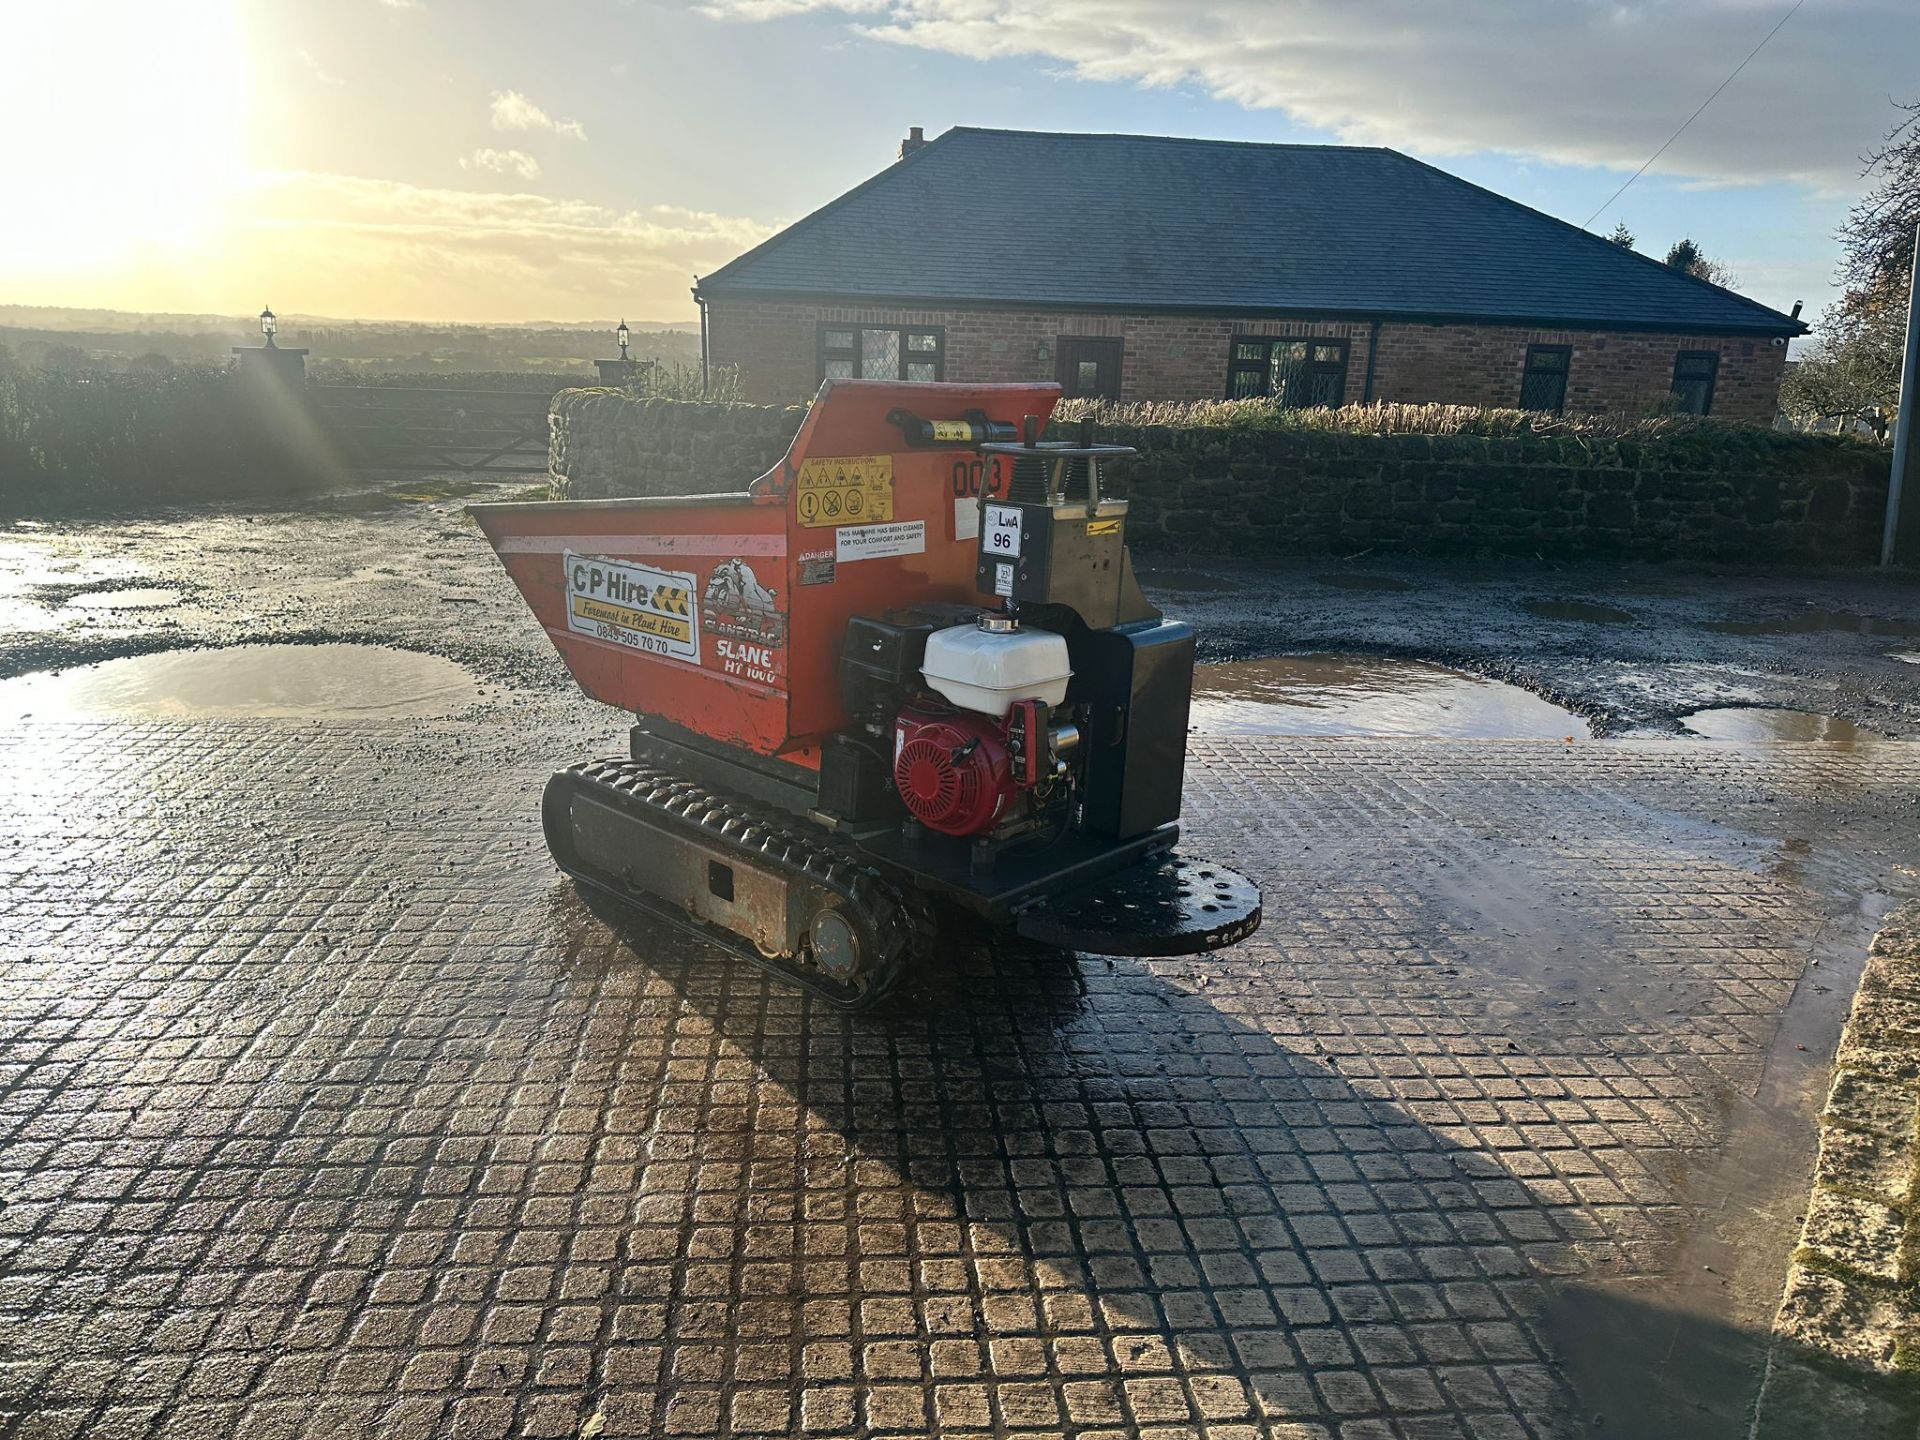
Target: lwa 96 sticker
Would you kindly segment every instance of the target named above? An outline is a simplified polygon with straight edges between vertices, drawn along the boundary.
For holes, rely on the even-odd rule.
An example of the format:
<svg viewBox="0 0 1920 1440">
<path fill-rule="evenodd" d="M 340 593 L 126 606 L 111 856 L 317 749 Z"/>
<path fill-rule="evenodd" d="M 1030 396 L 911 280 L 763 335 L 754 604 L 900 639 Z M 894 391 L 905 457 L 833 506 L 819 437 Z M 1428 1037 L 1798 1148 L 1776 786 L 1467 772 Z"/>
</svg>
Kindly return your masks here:
<svg viewBox="0 0 1920 1440">
<path fill-rule="evenodd" d="M 700 660 L 700 636 L 695 609 L 696 577 L 690 573 L 663 570 L 640 564 L 563 552 L 568 627 L 571 631 L 639 651 L 698 664 Z"/>
</svg>

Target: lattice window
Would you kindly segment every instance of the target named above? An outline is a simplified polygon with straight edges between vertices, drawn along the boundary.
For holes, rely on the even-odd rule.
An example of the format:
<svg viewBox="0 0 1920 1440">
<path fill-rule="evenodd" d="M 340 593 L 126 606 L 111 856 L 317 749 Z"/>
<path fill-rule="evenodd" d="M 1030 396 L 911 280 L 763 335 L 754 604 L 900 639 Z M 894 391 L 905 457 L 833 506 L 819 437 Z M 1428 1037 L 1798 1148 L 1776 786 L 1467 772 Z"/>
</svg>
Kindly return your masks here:
<svg viewBox="0 0 1920 1440">
<path fill-rule="evenodd" d="M 1227 390 L 1227 398 L 1273 397 L 1285 408 L 1337 407 L 1343 404 L 1349 356 L 1349 342 L 1342 340 L 1237 337 L 1231 342 Z"/>
<path fill-rule="evenodd" d="M 821 379 L 850 379 L 854 378 L 923 381 L 937 381 L 944 378 L 944 332 L 938 327 L 851 326 L 822 324 L 818 332 L 819 371 Z"/>
<path fill-rule="evenodd" d="M 1528 347 L 1519 400 L 1519 408 L 1557 413 L 1564 410 L 1571 352 L 1570 347 L 1562 345 L 1533 345 Z"/>
</svg>

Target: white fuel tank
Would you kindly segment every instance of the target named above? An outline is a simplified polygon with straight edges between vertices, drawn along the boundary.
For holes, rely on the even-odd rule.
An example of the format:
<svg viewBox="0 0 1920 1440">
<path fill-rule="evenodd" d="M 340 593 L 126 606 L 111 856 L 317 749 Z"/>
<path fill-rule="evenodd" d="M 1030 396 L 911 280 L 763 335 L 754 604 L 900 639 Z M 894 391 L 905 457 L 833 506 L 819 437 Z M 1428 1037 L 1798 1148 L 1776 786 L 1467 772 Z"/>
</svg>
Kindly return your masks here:
<svg viewBox="0 0 1920 1440">
<path fill-rule="evenodd" d="M 1071 674 L 1065 637 L 1052 632 L 1011 628 L 997 616 L 980 623 L 961 625 L 938 631 L 928 638 L 921 672 L 929 687 L 960 708 L 1003 718 L 1016 700 L 1038 699 L 1053 707 L 1064 703 Z"/>
</svg>

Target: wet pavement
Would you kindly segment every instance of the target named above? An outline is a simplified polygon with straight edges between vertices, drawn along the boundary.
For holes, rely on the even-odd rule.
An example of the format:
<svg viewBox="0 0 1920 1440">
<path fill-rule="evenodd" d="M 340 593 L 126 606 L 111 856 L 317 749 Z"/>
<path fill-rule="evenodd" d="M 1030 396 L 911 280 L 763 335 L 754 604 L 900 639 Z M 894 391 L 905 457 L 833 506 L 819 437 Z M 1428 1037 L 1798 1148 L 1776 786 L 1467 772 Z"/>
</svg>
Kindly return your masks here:
<svg viewBox="0 0 1920 1440">
<path fill-rule="evenodd" d="M 25 722 L 6 731 L 0 1114 L 0 1400 L 28 1435 L 567 1435 L 602 1414 L 605 1434 L 1572 1435 L 1610 1413 L 1616 1434 L 1738 1435 L 1811 1165 L 1817 1099 L 1860 949 L 1888 894 L 1910 885 L 1920 747 L 1225 737 L 1197 740 L 1189 787 L 1192 843 L 1249 871 L 1267 888 L 1267 925 L 1253 941 L 1208 958 L 1145 963 L 1009 949 L 961 951 L 881 1015 L 847 1022 L 716 952 L 592 913 L 545 861 L 534 808 L 548 766 L 617 743 L 617 729 L 577 708 L 526 702 L 483 727 L 453 722 Z M 1646 1395 L 1685 1426 L 1621 1424 Z"/>
<path fill-rule="evenodd" d="M 1197 667 L 1191 713 L 1192 728 L 1205 734 L 1392 735 L 1447 737 L 1585 739 L 1591 734 L 1587 720 L 1516 687 L 1427 662 L 1365 655 L 1286 656 Z"/>
<path fill-rule="evenodd" d="M 1402 648 L 1482 675 L 1588 677 L 1526 686 L 1608 725 L 1658 712 L 1670 735 L 1630 740 L 1197 733 L 1187 781 L 1190 842 L 1264 884 L 1268 919 L 1252 941 L 1211 956 L 1153 963 L 963 944 L 879 1014 L 850 1021 L 703 947 L 585 907 L 542 852 L 536 799 L 548 769 L 621 744 L 619 718 L 577 699 L 470 529 L 444 504 L 390 510 L 143 521 L 123 533 L 12 532 L 0 569 L 0 660 L 12 673 L 194 643 L 398 644 L 467 666 L 441 717 L 317 719 L 326 691 L 271 719 L 272 693 L 141 685 L 0 725 L 0 1433 L 28 1436 L 1073 1436 L 1077 1440 L 1743 1434 L 1814 1157 L 1816 1109 L 1868 935 L 1920 866 L 1920 746 L 1869 739 L 1761 744 L 1678 735 L 1678 718 L 1740 666 L 1775 708 L 1821 683 L 1901 728 L 1920 672 L 1841 632 L 1825 672 L 1793 636 L 1687 635 L 1646 615 L 1759 613 L 1755 579 L 1649 600 L 1529 575 L 1353 591 L 1300 576 L 1178 596 L 1269 614 L 1268 652 L 1311 600 L 1324 656 Z M 1864 580 L 1773 581 L 1768 605 L 1819 604 L 1898 619 L 1904 601 Z M 1322 713 L 1357 685 L 1308 663 L 1264 671 L 1270 698 Z M 1633 625 L 1529 617 L 1526 600 L 1589 598 L 1635 611 Z M 77 610 L 70 599 L 134 586 L 179 588 L 178 607 Z M 1603 666 L 1583 628 L 1639 638 Z M 1428 666 L 1433 693 L 1458 706 L 1464 677 Z M 1644 689 L 1606 685 L 1605 666 L 1640 667 Z M 1214 657 L 1257 647 L 1235 628 Z"/>
</svg>

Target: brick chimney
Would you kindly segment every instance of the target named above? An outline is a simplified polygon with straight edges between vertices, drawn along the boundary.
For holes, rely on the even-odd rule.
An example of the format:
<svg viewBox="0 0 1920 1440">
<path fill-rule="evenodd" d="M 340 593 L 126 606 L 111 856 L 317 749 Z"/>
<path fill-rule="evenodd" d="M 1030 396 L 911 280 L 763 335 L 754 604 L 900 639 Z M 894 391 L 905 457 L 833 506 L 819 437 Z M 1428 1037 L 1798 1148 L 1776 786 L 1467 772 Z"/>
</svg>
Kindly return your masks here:
<svg viewBox="0 0 1920 1440">
<path fill-rule="evenodd" d="M 898 158 L 902 160 L 928 143 L 924 136 L 923 126 L 912 126 L 906 138 L 900 144 Z"/>
</svg>

